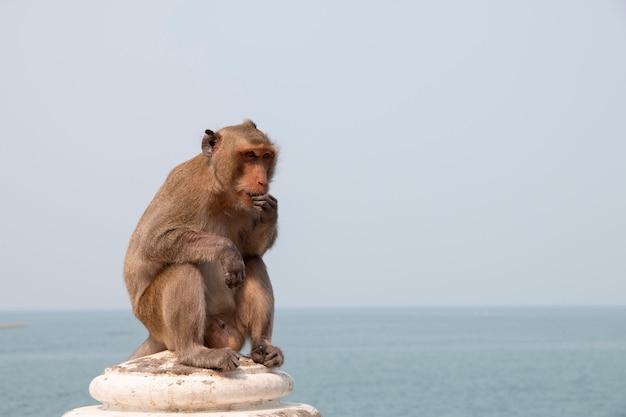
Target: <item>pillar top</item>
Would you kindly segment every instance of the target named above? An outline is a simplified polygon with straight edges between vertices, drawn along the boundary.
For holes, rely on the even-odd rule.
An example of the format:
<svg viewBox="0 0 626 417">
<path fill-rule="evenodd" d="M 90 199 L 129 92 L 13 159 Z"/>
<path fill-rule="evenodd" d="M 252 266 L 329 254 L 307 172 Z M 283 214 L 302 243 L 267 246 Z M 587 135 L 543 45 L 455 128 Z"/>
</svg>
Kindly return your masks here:
<svg viewBox="0 0 626 417">
<path fill-rule="evenodd" d="M 90 384 L 90 393 L 92 397 L 106 405 L 108 409 L 143 411 L 200 411 L 223 410 L 255 406 L 278 400 L 292 391 L 293 382 L 290 376 L 284 372 L 270 369 L 255 363 L 250 358 L 241 358 L 240 367 L 233 371 L 223 372 L 183 365 L 177 362 L 174 353 L 166 351 L 160 353 L 128 361 L 108 368 Z"/>
<path fill-rule="evenodd" d="M 281 416 L 321 417 L 321 413 L 311 405 L 296 403 L 283 403 L 279 400 L 293 390 L 293 381 L 287 373 L 276 369 L 269 369 L 245 357 L 240 359 L 240 367 L 233 371 L 223 372 L 183 365 L 177 362 L 175 353 L 166 351 L 156 354 L 132 360 L 106 368 L 103 373 L 92 380 L 89 389 L 91 396 L 103 404 L 70 410 L 64 417 L 147 417 L 152 416 L 175 417 L 271 417 Z"/>
</svg>

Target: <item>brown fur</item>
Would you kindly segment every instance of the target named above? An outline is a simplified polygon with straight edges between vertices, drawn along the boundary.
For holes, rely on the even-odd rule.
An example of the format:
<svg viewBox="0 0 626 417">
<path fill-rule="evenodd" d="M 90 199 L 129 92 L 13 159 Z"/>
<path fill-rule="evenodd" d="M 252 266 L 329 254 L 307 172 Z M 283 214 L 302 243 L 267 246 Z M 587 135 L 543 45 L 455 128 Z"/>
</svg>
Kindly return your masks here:
<svg viewBox="0 0 626 417">
<path fill-rule="evenodd" d="M 149 336 L 130 358 L 136 358 L 168 349 L 176 352 L 181 364 L 232 371 L 239 365 L 238 353 L 246 339 L 250 339 L 253 360 L 271 367 L 280 366 L 284 361 L 282 351 L 271 344 L 274 308 L 274 301 L 271 283 L 261 256 L 274 244 L 277 236 L 277 200 L 267 192 L 276 167 L 277 151 L 275 144 L 249 120 L 239 125 L 224 128 L 214 133 L 207 129 L 202 141 L 202 153 L 174 168 L 142 216 L 131 238 L 125 260 L 124 274 L 134 313 L 149 331 Z"/>
</svg>

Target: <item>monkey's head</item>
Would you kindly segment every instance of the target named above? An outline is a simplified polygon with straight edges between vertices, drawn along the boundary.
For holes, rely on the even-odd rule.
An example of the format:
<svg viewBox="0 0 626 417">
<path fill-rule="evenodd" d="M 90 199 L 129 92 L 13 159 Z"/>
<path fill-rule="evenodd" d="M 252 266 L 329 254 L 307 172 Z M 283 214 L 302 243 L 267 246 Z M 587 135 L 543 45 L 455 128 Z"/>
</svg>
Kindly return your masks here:
<svg viewBox="0 0 626 417">
<path fill-rule="evenodd" d="M 251 205 L 252 197 L 267 194 L 269 190 L 269 185 L 273 177 L 277 160 L 278 150 L 266 134 L 257 129 L 256 125 L 250 120 L 246 120 L 242 124 L 226 127 L 214 132 L 206 129 L 202 142 L 202 153 L 209 158 L 209 164 L 213 169 L 214 174 L 227 190 L 237 194 L 237 199 Z"/>
<path fill-rule="evenodd" d="M 238 330 L 232 322 L 228 323 L 224 320 L 228 318 L 224 315 L 220 315 L 216 316 L 208 317 L 206 324 L 207 330 L 205 333 L 205 342 L 208 347 L 217 348 L 229 347 L 235 351 L 239 351 L 245 342 L 243 335 Z"/>
</svg>

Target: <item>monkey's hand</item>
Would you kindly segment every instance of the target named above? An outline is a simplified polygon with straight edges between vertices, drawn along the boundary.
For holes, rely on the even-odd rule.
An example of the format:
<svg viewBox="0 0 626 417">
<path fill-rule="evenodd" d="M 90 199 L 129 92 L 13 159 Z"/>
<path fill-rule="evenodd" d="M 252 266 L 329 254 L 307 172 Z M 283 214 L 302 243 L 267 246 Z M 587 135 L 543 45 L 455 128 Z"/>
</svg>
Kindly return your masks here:
<svg viewBox="0 0 626 417">
<path fill-rule="evenodd" d="M 278 207 L 277 199 L 270 194 L 264 194 L 252 197 L 253 207 L 260 212 L 260 223 L 267 223 L 276 222 L 278 216 L 277 205 Z"/>
<path fill-rule="evenodd" d="M 245 265 L 242 257 L 240 253 L 232 242 L 229 244 L 224 245 L 219 258 L 219 262 L 225 277 L 225 283 L 230 288 L 236 287 L 243 283 L 245 276 Z"/>
<path fill-rule="evenodd" d="M 268 344 L 263 343 L 251 351 L 251 357 L 254 362 L 262 364 L 269 368 L 280 367 L 284 362 L 284 355 L 282 351 L 279 347 Z"/>
</svg>

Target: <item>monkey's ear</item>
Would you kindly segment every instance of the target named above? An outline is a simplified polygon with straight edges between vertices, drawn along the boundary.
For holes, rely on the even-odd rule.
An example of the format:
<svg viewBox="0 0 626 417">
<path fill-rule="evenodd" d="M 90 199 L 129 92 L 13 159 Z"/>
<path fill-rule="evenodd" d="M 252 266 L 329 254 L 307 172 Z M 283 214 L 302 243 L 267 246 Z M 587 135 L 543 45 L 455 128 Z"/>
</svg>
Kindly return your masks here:
<svg viewBox="0 0 626 417">
<path fill-rule="evenodd" d="M 207 129 L 203 137 L 202 142 L 202 151 L 205 156 L 211 157 L 214 149 L 218 141 L 219 136 L 212 131 Z"/>
</svg>

